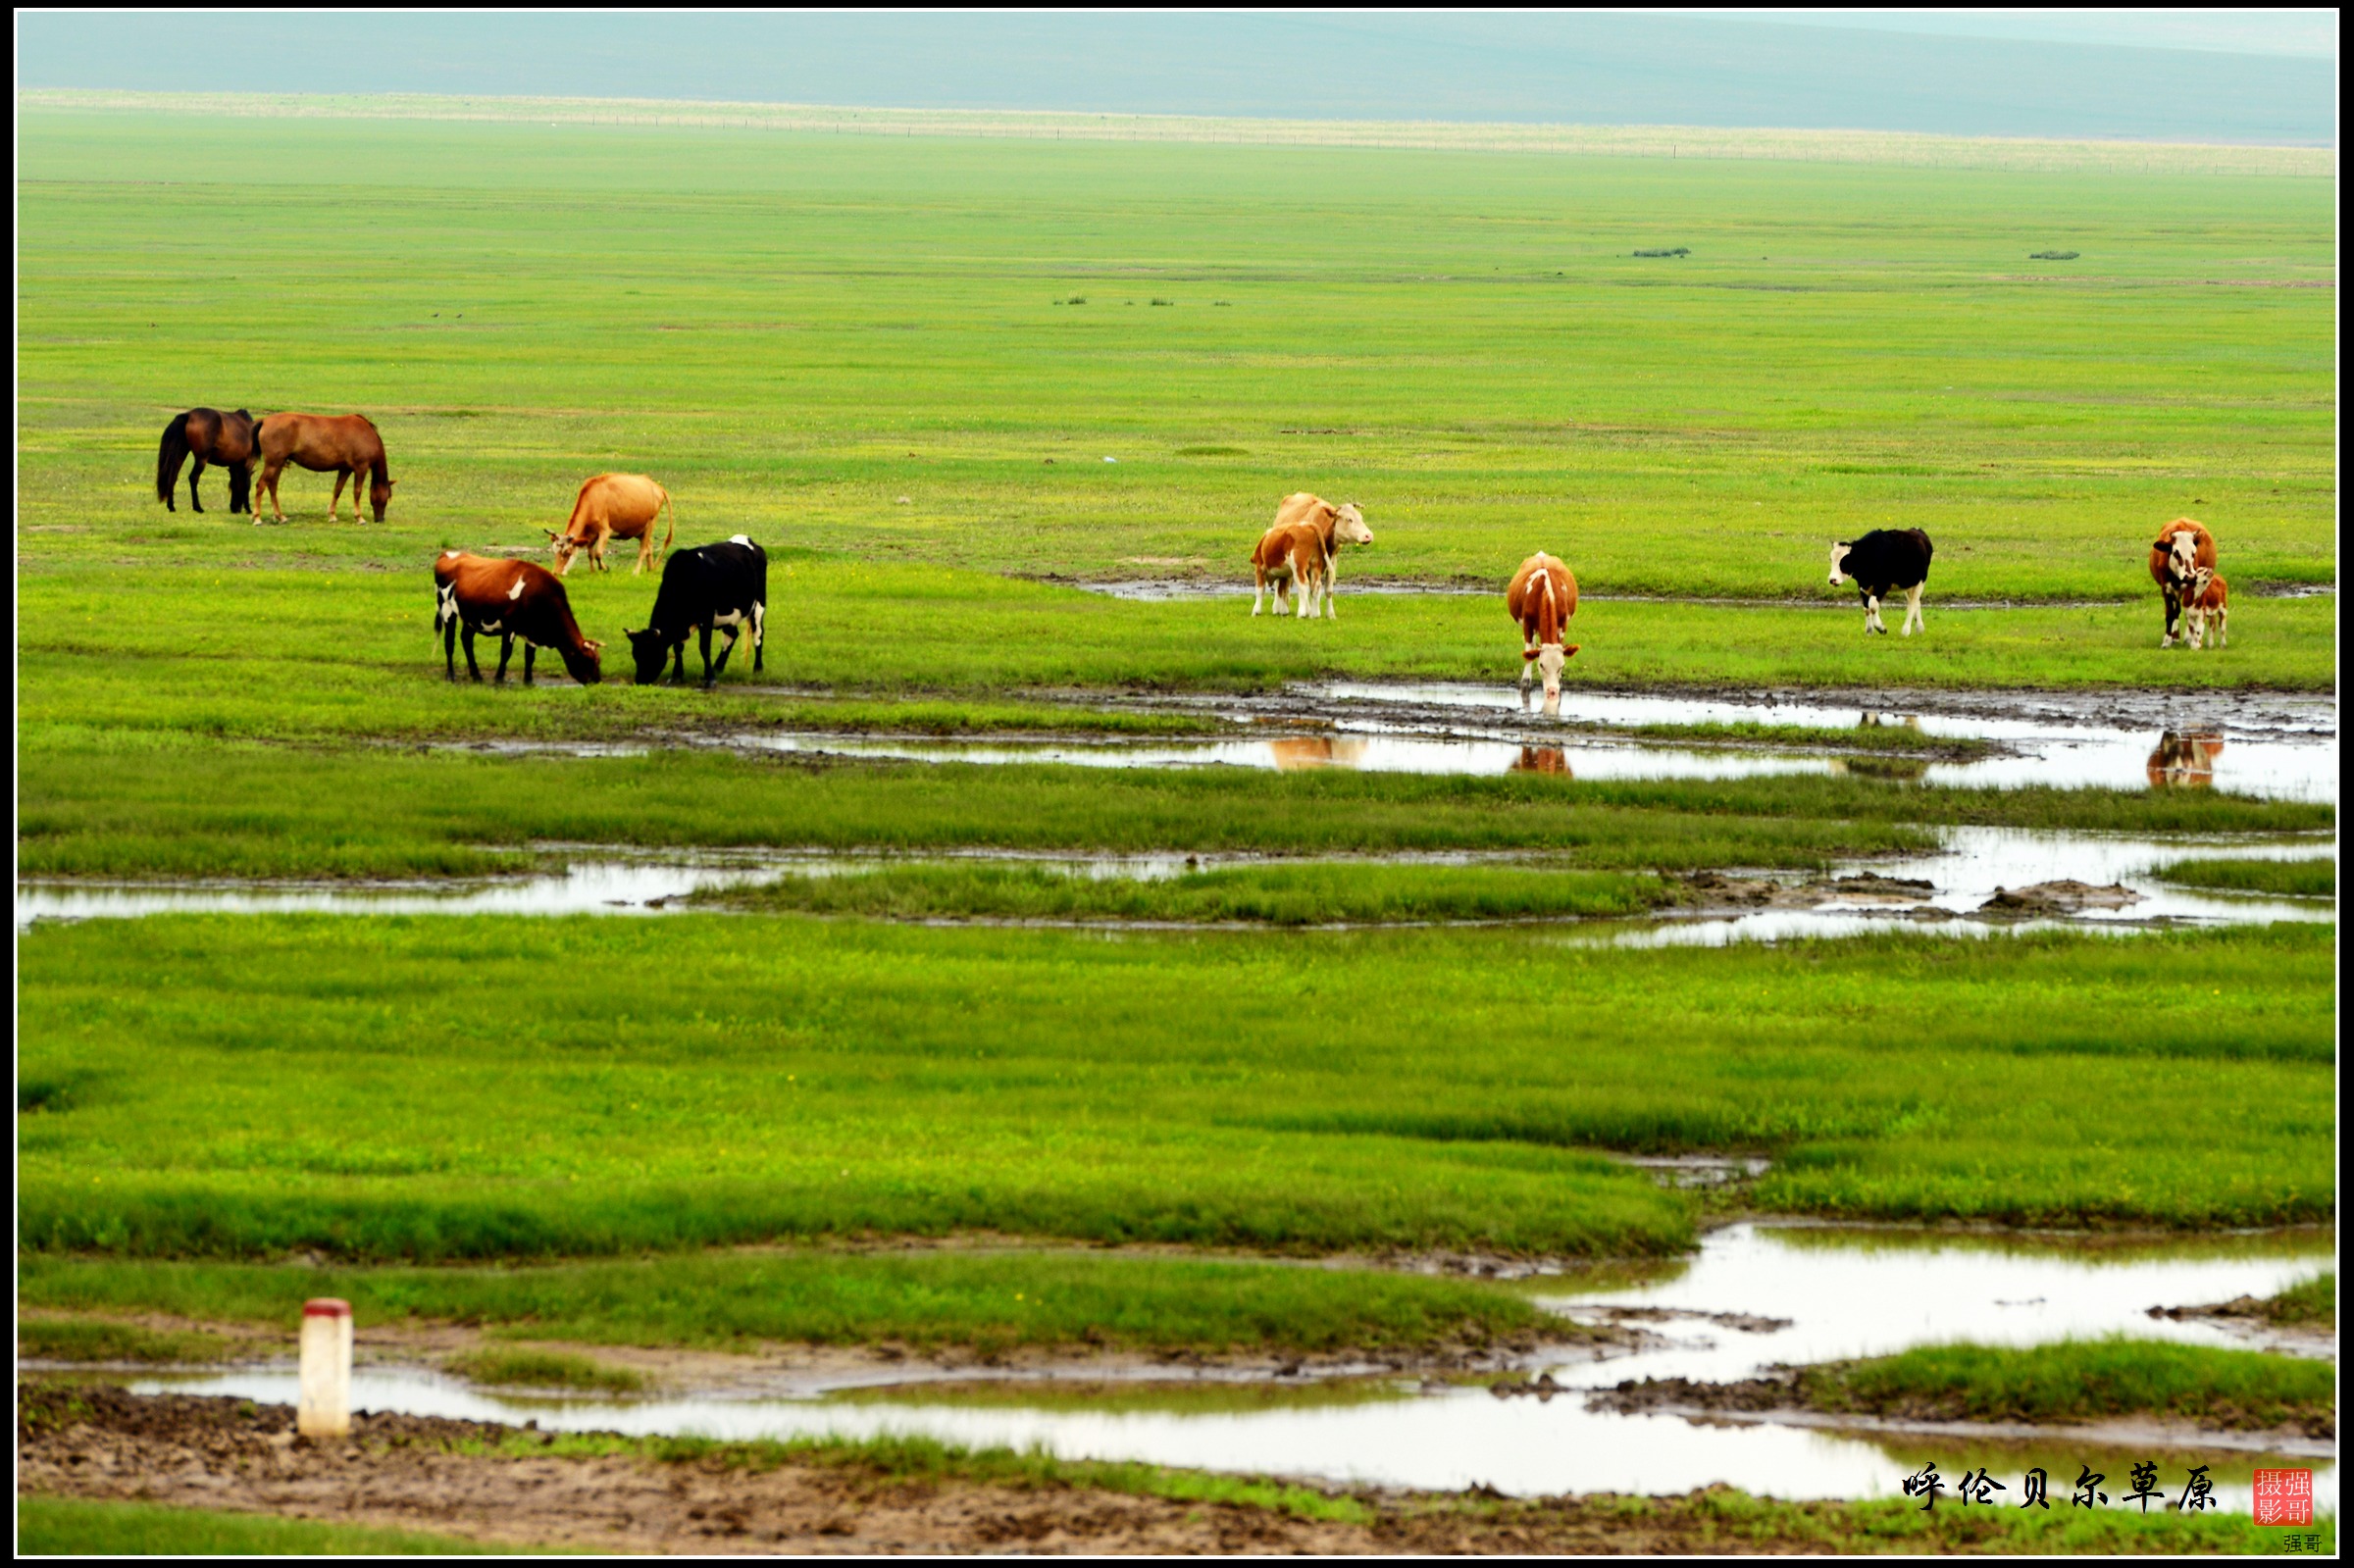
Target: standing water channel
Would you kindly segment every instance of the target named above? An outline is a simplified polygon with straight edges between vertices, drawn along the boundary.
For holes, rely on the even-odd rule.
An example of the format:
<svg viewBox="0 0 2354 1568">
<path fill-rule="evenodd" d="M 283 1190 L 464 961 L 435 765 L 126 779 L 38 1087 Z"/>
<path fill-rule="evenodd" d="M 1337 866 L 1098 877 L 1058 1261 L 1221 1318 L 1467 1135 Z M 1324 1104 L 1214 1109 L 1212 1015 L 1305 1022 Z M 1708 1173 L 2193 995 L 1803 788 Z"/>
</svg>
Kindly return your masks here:
<svg viewBox="0 0 2354 1568">
<path fill-rule="evenodd" d="M 1539 1276 L 1520 1283 L 1536 1301 L 1574 1320 L 1647 1330 L 1640 1346 L 1593 1360 L 1578 1352 L 1530 1358 L 1526 1370 L 1555 1380 L 1549 1396 L 1501 1394 L 1491 1387 L 1381 1375 L 1322 1383 L 1167 1370 L 1106 1386 L 1100 1367 L 1021 1375 L 944 1373 L 909 1382 L 904 1371 L 826 1378 L 764 1370 L 759 1390 L 622 1399 L 487 1391 L 420 1368 L 361 1368 L 353 1402 L 362 1408 L 640 1435 L 697 1435 L 723 1439 L 921 1435 L 963 1445 L 1039 1446 L 1057 1455 L 1443 1491 L 1485 1484 L 1516 1495 L 1597 1492 L 1662 1494 L 1721 1483 L 1787 1499 L 1896 1494 L 1904 1479 L 1933 1460 L 1948 1483 L 1983 1466 L 2017 1504 L 2027 1469 L 2046 1471 L 2058 1509 L 2081 1465 L 2106 1474 L 2115 1499 L 2132 1464 L 2155 1461 L 2167 1495 L 2178 1495 L 2193 1464 L 2205 1464 L 2222 1507 L 2248 1509 L 2252 1467 L 2268 1461 L 2314 1469 L 2316 1508 L 2335 1510 L 2334 1442 L 2110 1426 L 2082 1431 L 1934 1425 L 1897 1429 L 1851 1417 L 1834 1427 L 1753 1416 L 1614 1413 L 1588 1407 L 1589 1391 L 1650 1377 L 1733 1382 L 1778 1363 L 1803 1364 L 1964 1340 L 2015 1347 L 2115 1334 L 2239 1348 L 2251 1341 L 2206 1320 L 2150 1318 L 2149 1309 L 2270 1294 L 2329 1265 L 2331 1239 L 2320 1232 L 2231 1236 L 2197 1242 L 2083 1245 L 2059 1240 L 1741 1223 L 1709 1235 L 1695 1259 L 1638 1283 L 1581 1290 L 1574 1276 Z M 215 1374 L 145 1377 L 132 1388 L 292 1402 L 292 1369 L 258 1368 Z"/>
</svg>

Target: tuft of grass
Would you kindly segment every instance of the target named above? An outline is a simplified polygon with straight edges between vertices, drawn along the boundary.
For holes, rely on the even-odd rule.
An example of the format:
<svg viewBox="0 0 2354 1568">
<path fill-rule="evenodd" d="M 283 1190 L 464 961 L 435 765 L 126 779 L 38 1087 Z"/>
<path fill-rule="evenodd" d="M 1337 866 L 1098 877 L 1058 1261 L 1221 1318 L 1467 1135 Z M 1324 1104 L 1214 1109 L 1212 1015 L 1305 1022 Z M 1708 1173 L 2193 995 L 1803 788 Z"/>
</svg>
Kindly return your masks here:
<svg viewBox="0 0 2354 1568">
<path fill-rule="evenodd" d="M 155 1331 L 133 1324 L 95 1319 L 20 1318 L 17 1325 L 17 1352 L 20 1358 L 75 1362 L 198 1363 L 223 1359 L 230 1343 L 220 1336 L 194 1331 Z"/>
<path fill-rule="evenodd" d="M 2230 1429 L 2268 1429 L 2290 1423 L 2334 1429 L 2335 1367 L 2310 1358 L 2119 1338 L 2073 1340 L 2021 1349 L 1963 1343 L 1918 1347 L 1892 1356 L 1808 1367 L 1800 1375 L 1801 1395 L 1814 1408 L 1930 1419 L 2036 1422 L 2086 1421 L 2120 1415 L 2156 1415 Z"/>
<path fill-rule="evenodd" d="M 911 919 L 942 918 L 1069 921 L 1247 922 L 1283 926 L 1470 921 L 1527 921 L 1636 915 L 1674 901 L 1676 887 L 1656 876 L 1500 867 L 1340 865 L 1230 868 L 1191 873 L 1168 879 L 1096 878 L 1048 867 L 938 863 L 828 876 L 791 876 L 755 886 L 701 894 L 701 901 L 742 909 Z"/>
<path fill-rule="evenodd" d="M 614 1366 L 579 1354 L 500 1347 L 486 1347 L 450 1357 L 444 1364 L 459 1375 L 481 1384 L 540 1389 L 570 1389 L 611 1393 L 641 1392 L 648 1381 L 636 1370 Z"/>
<path fill-rule="evenodd" d="M 1970 737 L 1941 736 L 1901 725 L 1865 725 L 1843 728 L 1740 721 L 1632 726 L 1621 732 L 1668 740 L 1740 742 L 1876 751 L 1934 752 L 1942 758 L 1967 759 L 1984 756 L 1992 749 L 1988 742 Z"/>
<path fill-rule="evenodd" d="M 2173 862 L 2154 869 L 2154 877 L 2180 885 L 2299 897 L 2334 897 L 2336 862 L 2325 857 L 2289 860 L 2247 859 L 2224 857 L 2203 857 Z"/>
<path fill-rule="evenodd" d="M 2308 1325 L 2330 1329 L 2335 1326 L 2335 1272 L 2330 1271 L 2292 1286 L 2265 1301 L 2265 1315 L 2271 1322 L 2286 1325 Z"/>
<path fill-rule="evenodd" d="M 24 1556 L 102 1557 L 106 1556 L 397 1555 L 503 1554 L 533 1549 L 438 1535 L 211 1509 L 20 1493 L 17 1500 L 17 1551 Z"/>
<path fill-rule="evenodd" d="M 1026 1249 L 1002 1252 L 858 1253 L 823 1250 L 676 1254 L 645 1260 L 574 1262 L 499 1268 L 290 1268 L 272 1264 L 140 1263 L 28 1256 L 20 1263 L 20 1293 L 26 1303 L 154 1307 L 223 1321 L 285 1324 L 312 1295 L 341 1295 L 362 1321 L 457 1321 L 483 1325 L 501 1339 L 745 1349 L 764 1341 L 835 1344 L 899 1343 L 923 1349 L 1094 1348 L 1156 1353 L 1407 1353 L 1574 1338 L 1578 1332 L 1508 1291 L 1476 1282 L 1411 1275 Z M 498 1346 L 482 1350 L 458 1369 L 482 1380 L 622 1389 L 584 1358 Z"/>
</svg>

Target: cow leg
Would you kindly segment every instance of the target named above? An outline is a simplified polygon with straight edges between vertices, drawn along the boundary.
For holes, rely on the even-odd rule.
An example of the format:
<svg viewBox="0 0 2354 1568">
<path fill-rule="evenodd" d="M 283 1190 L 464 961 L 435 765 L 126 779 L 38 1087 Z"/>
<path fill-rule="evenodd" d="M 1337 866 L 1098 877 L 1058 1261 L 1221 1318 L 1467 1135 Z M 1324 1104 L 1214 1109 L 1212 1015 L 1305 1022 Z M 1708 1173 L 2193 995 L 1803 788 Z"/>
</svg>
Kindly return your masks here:
<svg viewBox="0 0 2354 1568">
<path fill-rule="evenodd" d="M 1266 587 L 1266 575 L 1263 569 L 1254 565 L 1254 605 L 1252 613 L 1254 618 L 1260 615 Z"/>
<path fill-rule="evenodd" d="M 707 671 L 705 682 L 706 690 L 714 685 L 719 678 L 742 633 L 739 628 L 732 627 L 727 630 L 726 639 L 720 650 L 716 664 Z"/>
<path fill-rule="evenodd" d="M 1533 671 L 1533 657 L 1536 647 L 1533 636 L 1524 632 L 1524 653 L 1519 680 L 1519 686 L 1524 696 L 1531 687 Z"/>
<path fill-rule="evenodd" d="M 506 678 L 513 650 L 514 636 L 511 632 L 502 632 L 500 657 L 493 683 L 503 683 Z"/>
<path fill-rule="evenodd" d="M 472 625 L 463 626 L 463 646 L 468 663 L 471 681 L 479 683 L 483 680 L 477 659 L 475 647 L 477 633 Z"/>
<path fill-rule="evenodd" d="M 536 645 L 527 639 L 524 645 L 524 683 L 528 686 L 534 683 L 534 668 L 536 656 Z"/>
<path fill-rule="evenodd" d="M 2178 594 L 2171 585 L 2161 589 L 2166 631 L 2159 647 L 2164 648 L 2174 645 L 2177 638 L 2182 611 Z"/>
<path fill-rule="evenodd" d="M 445 674 L 448 681 L 453 683 L 455 680 L 454 662 L 458 629 L 458 624 L 454 618 L 444 619 L 441 630 L 445 653 Z"/>
<path fill-rule="evenodd" d="M 634 576 L 642 575 L 651 563 L 653 551 L 653 546 L 649 525 L 647 531 L 640 540 L 640 546 L 636 564 L 633 571 Z"/>
<path fill-rule="evenodd" d="M 683 683 L 685 680 L 684 659 L 685 640 L 683 635 L 681 639 L 674 647 L 674 663 L 670 678 L 673 683 Z"/>
<path fill-rule="evenodd" d="M 704 672 L 702 684 L 706 690 L 713 685 L 715 679 L 712 663 L 711 646 L 712 630 L 709 622 L 698 628 L 698 645 Z"/>
<path fill-rule="evenodd" d="M 188 485 L 192 510 L 200 515 L 203 511 L 198 486 L 199 481 L 205 466 L 202 457 L 191 453 L 193 460 Z"/>
<path fill-rule="evenodd" d="M 2216 644 L 2221 647 L 2227 643 L 2227 606 L 2220 607 L 2215 611 Z"/>
<path fill-rule="evenodd" d="M 765 607 L 764 602 L 755 600 L 752 606 L 752 628 L 754 667 L 755 673 L 763 670 Z"/>
<path fill-rule="evenodd" d="M 1921 620 L 1920 604 L 1922 585 L 1917 584 L 1906 590 L 1908 607 L 1906 619 L 1902 630 L 1904 634 L 1909 636 L 1918 625 L 1925 633 L 1925 622 Z"/>
<path fill-rule="evenodd" d="M 1863 595 L 1866 613 L 1866 630 L 1868 633 L 1874 632 L 1885 634 L 1885 630 L 1879 616 L 1879 599 L 1877 594 L 1868 591 Z"/>
</svg>

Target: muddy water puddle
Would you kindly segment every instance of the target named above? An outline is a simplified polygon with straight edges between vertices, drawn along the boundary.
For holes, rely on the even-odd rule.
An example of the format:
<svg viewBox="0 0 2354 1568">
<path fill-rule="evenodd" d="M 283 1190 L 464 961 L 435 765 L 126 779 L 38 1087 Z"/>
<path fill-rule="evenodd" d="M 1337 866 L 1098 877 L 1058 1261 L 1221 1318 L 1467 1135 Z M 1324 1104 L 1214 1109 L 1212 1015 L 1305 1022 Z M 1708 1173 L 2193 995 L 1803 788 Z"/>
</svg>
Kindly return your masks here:
<svg viewBox="0 0 2354 1568">
<path fill-rule="evenodd" d="M 1556 1391 L 1542 1397 L 1508 1397 L 1490 1388 L 1393 1375 L 1339 1385 L 1268 1380 L 1246 1391 L 1179 1367 L 1107 1386 L 1100 1371 L 1025 1378 L 966 1373 L 928 1382 L 876 1373 L 780 1378 L 760 1392 L 591 1398 L 484 1390 L 418 1368 L 365 1368 L 354 1374 L 356 1407 L 643 1435 L 694 1434 L 727 1439 L 921 1435 L 966 1445 L 1040 1445 L 1058 1455 L 1438 1489 L 1486 1484 L 1518 1495 L 1600 1491 L 1663 1493 L 1722 1482 L 1787 1498 L 1888 1495 L 1928 1457 L 1953 1479 L 1965 1463 L 1987 1465 L 2015 1498 L 2028 1466 L 2071 1481 L 2085 1462 L 2122 1482 L 2128 1460 L 2155 1459 L 2170 1494 L 2181 1491 L 2189 1464 L 2206 1463 L 2226 1508 L 2248 1508 L 2249 1468 L 2269 1451 L 2314 1469 L 2318 1507 L 2335 1508 L 2334 1444 L 2131 1432 L 1837 1432 L 1780 1422 L 1589 1410 L 1587 1392 L 1647 1376 L 1733 1382 L 1770 1366 L 1868 1355 L 1963 1339 L 2011 1346 L 2112 1334 L 2238 1347 L 2247 1340 L 2202 1320 L 2150 1319 L 2148 1308 L 2269 1294 L 2330 1264 L 2328 1235 L 2266 1235 L 2109 1249 L 1906 1231 L 1853 1231 L 1742 1224 L 1712 1234 L 1689 1264 L 1644 1283 L 1580 1293 L 1563 1278 L 1533 1279 L 1520 1287 L 1549 1308 L 1580 1320 L 1640 1325 L 1648 1334 L 1640 1347 L 1600 1360 L 1565 1353 L 1532 1359 L 1525 1371 L 1551 1377 Z M 292 1369 L 139 1378 L 131 1387 L 294 1402 Z"/>
</svg>

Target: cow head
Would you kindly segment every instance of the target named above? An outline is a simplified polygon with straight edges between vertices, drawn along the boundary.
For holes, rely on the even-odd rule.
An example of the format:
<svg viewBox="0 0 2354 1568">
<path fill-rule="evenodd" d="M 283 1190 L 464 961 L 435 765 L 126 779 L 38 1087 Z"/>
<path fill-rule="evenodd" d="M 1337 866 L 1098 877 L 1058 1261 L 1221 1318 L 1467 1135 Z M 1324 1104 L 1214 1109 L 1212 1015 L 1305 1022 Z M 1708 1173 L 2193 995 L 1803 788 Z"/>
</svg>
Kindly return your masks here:
<svg viewBox="0 0 2354 1568">
<path fill-rule="evenodd" d="M 2185 530 L 2172 533 L 2167 540 L 2169 578 L 2178 589 L 2189 584 L 2196 571 L 2197 535 Z"/>
<path fill-rule="evenodd" d="M 670 655 L 671 644 L 654 629 L 649 628 L 642 631 L 624 631 L 633 649 L 636 684 L 653 684 L 660 680 Z"/>
<path fill-rule="evenodd" d="M 579 542 L 570 537 L 568 533 L 542 529 L 550 540 L 551 554 L 557 565 L 557 574 L 561 576 L 568 575 L 569 566 L 579 546 Z"/>
<path fill-rule="evenodd" d="M 2185 596 L 2194 601 L 2204 601 L 2211 585 L 2217 578 L 2216 570 L 2206 567 L 2196 567 L 2192 570 Z"/>
<path fill-rule="evenodd" d="M 582 638 L 578 652 L 564 650 L 563 659 L 568 672 L 577 683 L 586 685 L 601 683 L 602 675 L 600 660 L 602 642 Z"/>
<path fill-rule="evenodd" d="M 1336 512 L 1334 538 L 1336 544 L 1369 545 L 1373 540 L 1373 535 L 1364 522 L 1357 503 L 1352 502 L 1343 504 Z"/>
<path fill-rule="evenodd" d="M 1578 652 L 1579 644 L 1548 643 L 1539 650 L 1535 662 L 1537 670 L 1542 679 L 1545 701 L 1549 709 L 1558 705 L 1561 692 L 1561 679 L 1567 659 Z"/>
<path fill-rule="evenodd" d="M 1854 547 L 1851 541 L 1837 541 L 1830 548 L 1828 585 L 1835 588 L 1844 585 L 1843 563 Z"/>
</svg>

